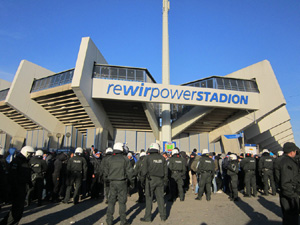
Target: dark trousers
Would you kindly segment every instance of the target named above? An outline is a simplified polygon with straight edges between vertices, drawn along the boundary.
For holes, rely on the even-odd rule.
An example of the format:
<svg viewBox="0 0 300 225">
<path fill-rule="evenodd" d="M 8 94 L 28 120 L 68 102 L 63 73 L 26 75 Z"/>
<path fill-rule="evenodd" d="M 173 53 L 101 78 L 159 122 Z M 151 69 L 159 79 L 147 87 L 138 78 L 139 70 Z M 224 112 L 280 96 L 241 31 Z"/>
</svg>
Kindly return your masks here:
<svg viewBox="0 0 300 225">
<path fill-rule="evenodd" d="M 280 198 L 280 203 L 283 216 L 283 225 L 298 225 L 299 217 L 299 199 L 298 197 L 294 198 L 288 198 L 284 196 L 281 193 Z"/>
<path fill-rule="evenodd" d="M 153 199 L 154 193 L 156 198 L 158 206 L 158 210 L 160 214 L 161 219 L 165 220 L 166 218 L 166 211 L 164 199 L 164 185 L 163 178 L 151 176 L 150 179 L 152 180 L 149 180 L 149 178 L 146 179 L 145 190 L 146 203 L 146 207 L 144 219 L 147 221 L 151 221 L 151 216 Z"/>
<path fill-rule="evenodd" d="M 91 198 L 98 198 L 99 196 L 99 174 L 95 174 L 95 177 L 92 178 L 91 183 Z"/>
<path fill-rule="evenodd" d="M 230 196 L 232 199 L 236 199 L 238 196 L 238 175 L 236 174 L 228 176 L 230 177 L 229 190 L 230 188 Z"/>
<path fill-rule="evenodd" d="M 41 204 L 42 199 L 42 195 L 44 184 L 44 179 L 42 177 L 36 178 L 33 182 L 33 187 L 28 190 L 27 194 L 26 199 L 29 205 L 32 199 L 34 194 L 36 194 L 37 200 L 38 200 L 38 204 Z"/>
<path fill-rule="evenodd" d="M 106 180 L 104 182 L 104 187 L 105 197 L 107 201 L 108 199 L 108 198 L 110 191 L 110 182 Z"/>
<path fill-rule="evenodd" d="M 199 185 L 198 196 L 200 199 L 205 191 L 206 195 L 206 198 L 209 199 L 210 199 L 211 195 L 212 178 L 211 176 L 212 176 L 210 172 L 204 172 L 199 174 Z"/>
<path fill-rule="evenodd" d="M 269 185 L 268 180 L 270 180 L 270 184 L 272 189 L 272 194 L 276 194 L 275 182 L 274 181 L 273 170 L 263 170 L 262 175 L 264 187 L 264 192 L 267 196 L 268 195 Z"/>
<path fill-rule="evenodd" d="M 12 204 L 11 209 L 9 212 L 5 217 L 0 223 L 0 225 L 17 225 L 21 219 L 23 214 L 24 209 L 24 205 L 26 194 L 26 185 L 21 185 L 18 187 L 13 187 L 12 190 L 13 195 L 12 196 Z"/>
<path fill-rule="evenodd" d="M 138 201 L 144 201 L 145 197 L 144 190 L 143 186 L 140 180 L 138 178 L 137 182 L 137 186 L 139 198 Z"/>
<path fill-rule="evenodd" d="M 183 181 L 181 173 L 176 173 L 172 172 L 172 175 L 170 181 L 171 195 L 171 199 L 176 199 L 177 195 L 177 191 L 180 198 L 182 201 L 184 198 L 184 191 L 183 189 L 184 181 Z"/>
<path fill-rule="evenodd" d="M 244 183 L 245 183 L 246 190 L 245 194 L 250 196 L 251 194 L 251 187 L 253 190 L 253 195 L 255 196 L 257 195 L 256 180 L 256 175 L 254 170 L 252 171 L 245 171 Z"/>
<path fill-rule="evenodd" d="M 72 172 L 70 175 L 68 180 L 67 181 L 67 185 L 68 185 L 66 190 L 66 194 L 64 200 L 66 202 L 68 202 L 70 200 L 70 196 L 73 185 L 75 184 L 75 187 L 73 195 L 73 200 L 75 204 L 78 203 L 79 197 L 79 193 L 82 182 L 82 173 L 80 172 Z"/>
<path fill-rule="evenodd" d="M 110 181 L 110 190 L 108 198 L 108 204 L 107 211 L 106 215 L 107 215 L 106 221 L 108 225 L 114 224 L 113 223 L 113 216 L 114 214 L 116 201 L 118 200 L 119 204 L 119 212 L 121 224 L 125 224 L 126 222 L 126 212 L 127 192 L 127 182 L 128 181 L 125 180 L 121 181 Z"/>
</svg>

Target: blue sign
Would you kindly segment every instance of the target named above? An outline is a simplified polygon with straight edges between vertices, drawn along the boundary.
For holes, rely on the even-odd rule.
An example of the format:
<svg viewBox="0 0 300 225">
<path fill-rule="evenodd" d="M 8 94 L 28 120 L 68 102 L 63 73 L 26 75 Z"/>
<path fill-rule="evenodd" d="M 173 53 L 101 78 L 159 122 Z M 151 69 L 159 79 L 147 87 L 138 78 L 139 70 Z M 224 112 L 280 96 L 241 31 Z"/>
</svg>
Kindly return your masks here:
<svg viewBox="0 0 300 225">
<path fill-rule="evenodd" d="M 223 135 L 228 139 L 236 139 L 242 137 L 243 137 L 243 133 L 242 132 L 238 134 L 227 135 Z"/>
</svg>

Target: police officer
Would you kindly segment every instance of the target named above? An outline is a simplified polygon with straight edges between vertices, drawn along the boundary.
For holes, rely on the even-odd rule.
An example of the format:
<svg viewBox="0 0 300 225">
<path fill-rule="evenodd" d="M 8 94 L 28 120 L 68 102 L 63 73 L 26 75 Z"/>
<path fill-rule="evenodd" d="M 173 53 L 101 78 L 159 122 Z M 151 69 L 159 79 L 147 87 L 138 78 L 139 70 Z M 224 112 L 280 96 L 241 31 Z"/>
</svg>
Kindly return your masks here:
<svg viewBox="0 0 300 225">
<path fill-rule="evenodd" d="M 75 151 L 75 155 L 71 158 L 68 161 L 67 166 L 67 170 L 68 176 L 66 194 L 63 203 L 69 203 L 71 191 L 73 184 L 75 184 L 75 189 L 73 195 L 73 204 L 77 204 L 79 200 L 79 193 L 82 182 L 86 180 L 87 172 L 87 163 L 84 157 L 83 156 L 83 150 L 81 147 L 77 147 Z"/>
<path fill-rule="evenodd" d="M 230 154 L 229 157 L 229 159 L 227 167 L 227 173 L 229 177 L 229 187 L 230 195 L 229 199 L 232 201 L 238 201 L 238 177 L 239 167 L 237 157 L 235 154 Z"/>
<path fill-rule="evenodd" d="M 106 174 L 105 175 L 104 171 L 107 166 L 107 163 L 108 159 L 112 156 L 113 152 L 113 149 L 109 147 L 108 147 L 105 152 L 105 156 L 103 158 L 100 166 L 101 168 L 103 178 L 104 186 L 104 193 L 105 197 L 106 201 L 105 199 L 105 204 L 108 204 L 108 199 L 110 187 L 109 181 Z"/>
<path fill-rule="evenodd" d="M 264 149 L 262 153 L 262 156 L 259 161 L 259 169 L 258 167 L 260 174 L 261 174 L 264 186 L 264 195 L 268 196 L 269 194 L 268 190 L 269 188 L 269 179 L 272 190 L 272 195 L 276 195 L 276 191 L 273 173 L 273 166 L 274 160 L 270 155 L 268 150 L 266 149 Z"/>
<path fill-rule="evenodd" d="M 159 213 L 162 221 L 166 221 L 166 209 L 164 203 L 164 187 L 168 182 L 168 169 L 165 158 L 159 153 L 160 148 L 157 143 L 151 143 L 148 150 L 149 155 L 145 159 L 142 167 L 141 174 L 142 183 L 146 177 L 145 187 L 146 207 L 144 218 L 139 219 L 143 222 L 151 222 L 151 216 L 153 196 L 155 194 L 157 200 Z"/>
<path fill-rule="evenodd" d="M 113 217 L 115 204 L 118 199 L 119 205 L 120 220 L 122 225 L 129 224 L 126 218 L 126 213 L 127 191 L 127 180 L 133 182 L 133 169 L 130 164 L 129 160 L 123 153 L 123 143 L 118 142 L 113 145 L 113 154 L 107 161 L 104 170 L 104 175 L 109 181 L 110 185 L 110 189 L 108 199 L 107 216 L 106 221 L 108 225 L 111 225 L 113 222 Z"/>
<path fill-rule="evenodd" d="M 8 189 L 9 191 L 8 182 L 8 165 L 5 159 L 4 154 L 5 156 L 5 152 L 4 147 L 3 149 L 1 145 L 0 147 L 0 204 L 3 202 L 7 202 L 8 200 Z M 1 205 L 0 208 L 1 210 Z"/>
<path fill-rule="evenodd" d="M 140 181 L 145 179 L 141 179 L 141 171 L 144 160 L 146 156 L 146 153 L 141 151 L 139 159 L 135 165 L 134 170 L 134 176 L 137 177 L 137 186 L 139 198 L 138 198 L 137 202 L 142 203 L 145 201 L 145 197 L 144 192 L 145 183 L 140 183 L 142 182 Z"/>
<path fill-rule="evenodd" d="M 171 192 L 171 196 L 169 200 L 170 201 L 175 201 L 176 199 L 176 191 L 178 190 L 179 198 L 180 196 L 180 201 L 184 201 L 184 192 L 183 187 L 184 183 L 183 180 L 185 179 L 186 173 L 185 159 L 181 157 L 179 152 L 178 149 L 173 149 L 172 152 L 172 156 L 167 163 L 169 168 L 171 172 L 170 186 Z M 177 190 L 176 189 L 177 186 Z"/>
<path fill-rule="evenodd" d="M 1 225 L 16 224 L 21 220 L 24 208 L 24 204 L 26 195 L 26 185 L 32 187 L 31 178 L 31 169 L 28 163 L 29 160 L 34 153 L 34 149 L 30 146 L 24 146 L 21 150 L 19 154 L 13 159 L 9 166 L 9 180 L 10 186 L 12 193 L 12 205 L 10 211 L 0 223 Z"/>
<path fill-rule="evenodd" d="M 209 201 L 211 200 L 211 188 L 212 180 L 214 176 L 214 171 L 215 167 L 214 166 L 214 162 L 209 156 L 209 154 L 208 149 L 203 149 L 201 158 L 199 160 L 197 167 L 197 173 L 199 178 L 199 182 L 198 184 L 199 186 L 198 195 L 196 199 L 197 200 L 201 200 L 203 194 L 205 190 L 206 192 L 206 200 Z"/>
<path fill-rule="evenodd" d="M 250 153 L 247 153 L 245 158 L 241 160 L 241 162 L 240 164 L 245 174 L 244 181 L 246 189 L 244 197 L 251 197 L 251 187 L 253 191 L 253 196 L 255 197 L 257 196 L 256 181 L 256 173 L 255 175 L 256 167 L 256 161 Z"/>
<path fill-rule="evenodd" d="M 35 154 L 35 156 L 30 159 L 29 164 L 32 170 L 32 175 L 31 175 L 33 186 L 34 187 L 30 189 L 27 194 L 27 202 L 29 206 L 31 199 L 32 196 L 31 195 L 35 190 L 36 194 L 37 192 L 38 206 L 40 206 L 42 202 L 42 195 L 44 184 L 44 176 L 47 170 L 47 164 L 45 160 L 43 160 L 43 151 L 41 150 L 37 150 Z"/>
<path fill-rule="evenodd" d="M 296 152 L 300 150 L 295 144 L 291 142 L 286 142 L 283 147 L 284 155 L 281 160 L 279 169 L 280 173 L 280 181 L 279 179 L 280 187 L 280 203 L 282 211 L 283 217 L 283 225 L 298 225 L 299 217 L 299 201 L 300 187 L 299 168 L 295 160 Z"/>
<path fill-rule="evenodd" d="M 53 167 L 52 179 L 53 185 L 52 200 L 53 202 L 57 202 L 59 201 L 59 197 L 61 197 L 62 190 L 66 182 L 65 180 L 67 179 L 66 173 L 67 173 L 66 169 L 66 165 L 68 158 L 68 156 L 64 153 L 59 153 L 61 154 L 57 155 L 53 164 L 54 168 Z M 51 167 L 51 164 L 48 164 L 48 168 Z"/>
<path fill-rule="evenodd" d="M 277 157 L 274 161 L 274 177 L 275 183 L 277 188 L 279 188 L 280 184 L 279 185 L 280 179 L 280 167 L 281 159 L 283 158 L 284 152 L 281 150 L 277 152 Z"/>
</svg>

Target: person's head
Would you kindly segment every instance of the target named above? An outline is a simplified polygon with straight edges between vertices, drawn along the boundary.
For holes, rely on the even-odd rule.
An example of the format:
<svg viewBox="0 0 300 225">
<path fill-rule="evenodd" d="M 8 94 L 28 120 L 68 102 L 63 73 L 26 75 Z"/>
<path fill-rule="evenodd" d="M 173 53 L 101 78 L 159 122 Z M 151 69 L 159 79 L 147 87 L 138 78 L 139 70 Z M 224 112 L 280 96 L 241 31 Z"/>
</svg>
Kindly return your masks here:
<svg viewBox="0 0 300 225">
<path fill-rule="evenodd" d="M 109 147 L 105 150 L 106 155 L 107 154 L 112 154 L 113 153 L 113 149 Z"/>
<path fill-rule="evenodd" d="M 300 148 L 296 146 L 295 143 L 289 142 L 288 142 L 284 144 L 283 149 L 284 153 L 290 157 L 294 158 L 296 155 L 296 153 L 299 149 Z"/>
<path fill-rule="evenodd" d="M 156 143 L 151 143 L 148 149 L 148 152 L 151 153 L 158 153 L 160 150 L 160 148 L 158 144 Z"/>
<path fill-rule="evenodd" d="M 267 149 L 263 149 L 262 154 L 265 155 L 269 155 L 269 150 Z"/>
<path fill-rule="evenodd" d="M 278 157 L 282 156 L 284 153 L 284 151 L 280 150 L 277 152 Z"/>
<path fill-rule="evenodd" d="M 128 159 L 132 159 L 132 153 L 129 152 L 127 155 Z"/>
<path fill-rule="evenodd" d="M 209 153 L 208 149 L 203 149 L 202 151 L 202 155 L 208 154 Z"/>
<path fill-rule="evenodd" d="M 81 147 L 77 147 L 75 150 L 75 155 L 82 155 L 83 153 L 83 149 Z"/>
<path fill-rule="evenodd" d="M 20 151 L 23 156 L 28 159 L 34 154 L 34 149 L 30 146 L 25 146 L 20 150 L 22 151 Z"/>
<path fill-rule="evenodd" d="M 237 160 L 237 156 L 234 154 L 232 154 L 228 157 L 232 160 Z"/>
<path fill-rule="evenodd" d="M 43 151 L 42 150 L 38 150 L 35 152 L 35 156 L 41 158 L 43 157 Z"/>
<path fill-rule="evenodd" d="M 175 155 L 179 154 L 179 153 L 178 149 L 174 148 L 172 151 L 172 156 Z"/>
<path fill-rule="evenodd" d="M 165 152 L 161 155 L 166 159 L 168 158 L 168 156 L 167 152 Z"/>
<path fill-rule="evenodd" d="M 113 152 L 116 153 L 123 153 L 123 149 L 124 151 L 123 147 L 123 143 L 119 142 L 118 142 L 114 144 L 113 148 Z"/>
<path fill-rule="evenodd" d="M 146 152 L 144 151 L 140 153 L 140 157 L 142 157 L 146 156 Z"/>
</svg>

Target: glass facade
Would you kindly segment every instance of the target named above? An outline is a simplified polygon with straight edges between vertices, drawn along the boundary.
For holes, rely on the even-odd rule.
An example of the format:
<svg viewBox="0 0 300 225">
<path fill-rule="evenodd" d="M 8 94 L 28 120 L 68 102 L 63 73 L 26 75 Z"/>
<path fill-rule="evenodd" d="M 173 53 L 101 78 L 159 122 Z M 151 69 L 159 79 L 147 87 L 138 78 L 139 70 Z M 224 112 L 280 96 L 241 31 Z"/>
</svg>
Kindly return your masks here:
<svg viewBox="0 0 300 225">
<path fill-rule="evenodd" d="M 0 101 L 1 101 L 5 100 L 7 95 L 9 91 L 9 87 L 8 89 L 2 90 L 0 92 Z"/>
<path fill-rule="evenodd" d="M 254 92 L 259 93 L 259 91 L 256 83 L 255 80 L 245 80 L 229 78 L 213 77 L 197 81 L 185 85 L 183 86 L 188 86 L 206 88 L 211 88 L 229 90 L 239 91 L 248 92 Z"/>
<path fill-rule="evenodd" d="M 93 78 L 107 79 L 114 80 L 134 81 L 138 82 L 142 82 L 155 83 L 155 81 L 151 77 L 146 70 L 142 69 L 134 68 L 120 67 L 105 65 L 95 65 L 94 68 L 93 74 Z"/>
<path fill-rule="evenodd" d="M 56 74 L 40 79 L 38 79 L 34 81 L 32 86 L 31 93 L 34 92 L 51 88 L 59 86 L 66 84 L 71 83 L 73 76 L 74 72 L 74 68 L 70 70 L 66 71 Z"/>
</svg>

